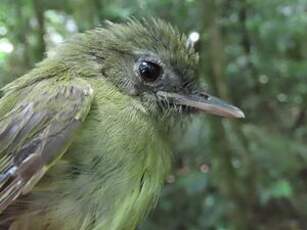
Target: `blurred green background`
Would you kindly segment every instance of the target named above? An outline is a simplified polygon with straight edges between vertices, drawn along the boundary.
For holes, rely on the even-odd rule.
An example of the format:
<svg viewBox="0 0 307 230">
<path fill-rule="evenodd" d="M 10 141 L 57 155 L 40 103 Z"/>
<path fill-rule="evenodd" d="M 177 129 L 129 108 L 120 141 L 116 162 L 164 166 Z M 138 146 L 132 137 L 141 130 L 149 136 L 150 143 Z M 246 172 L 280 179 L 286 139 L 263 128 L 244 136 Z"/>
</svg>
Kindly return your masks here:
<svg viewBox="0 0 307 230">
<path fill-rule="evenodd" d="M 174 148 L 176 153 L 173 174 L 168 177 L 159 205 L 146 222 L 138 228 L 142 230 L 168 229 L 172 230 L 227 229 L 288 229 L 292 230 L 307 229 L 307 42 L 307 0 L 164 0 L 38 0 L 0 0 L 0 87 L 25 73 L 46 56 L 45 52 L 50 50 L 57 44 L 76 33 L 102 25 L 105 19 L 117 22 L 132 16 L 139 17 L 151 15 L 167 20 L 186 33 L 197 31 L 201 34 L 201 39 L 197 46 L 200 56 L 199 74 L 211 92 L 238 105 L 245 111 L 247 118 L 243 120 L 228 120 L 207 116 L 196 117 L 189 125 L 186 132 L 174 131 L 175 141 Z"/>
</svg>

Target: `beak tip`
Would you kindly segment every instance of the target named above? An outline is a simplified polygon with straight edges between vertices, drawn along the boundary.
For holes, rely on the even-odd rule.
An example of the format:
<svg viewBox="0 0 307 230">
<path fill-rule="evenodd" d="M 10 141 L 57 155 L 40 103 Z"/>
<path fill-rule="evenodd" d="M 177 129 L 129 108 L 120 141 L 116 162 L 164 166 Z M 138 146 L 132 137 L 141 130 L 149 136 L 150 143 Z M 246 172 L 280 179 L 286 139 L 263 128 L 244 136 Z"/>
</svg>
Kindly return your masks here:
<svg viewBox="0 0 307 230">
<path fill-rule="evenodd" d="M 244 119 L 246 118 L 244 113 L 242 111 L 242 113 L 239 118 Z"/>
<path fill-rule="evenodd" d="M 237 118 L 244 119 L 245 117 L 244 111 L 243 113 L 240 109 L 237 114 Z"/>
</svg>

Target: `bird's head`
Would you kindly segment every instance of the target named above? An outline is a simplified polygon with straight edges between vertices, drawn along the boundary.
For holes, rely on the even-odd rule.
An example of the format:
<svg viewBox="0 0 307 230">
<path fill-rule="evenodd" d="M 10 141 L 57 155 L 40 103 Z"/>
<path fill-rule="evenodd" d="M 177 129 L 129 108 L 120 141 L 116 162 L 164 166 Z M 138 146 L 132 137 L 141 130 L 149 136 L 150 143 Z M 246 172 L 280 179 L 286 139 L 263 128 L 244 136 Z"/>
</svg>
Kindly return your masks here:
<svg viewBox="0 0 307 230">
<path fill-rule="evenodd" d="M 152 19 L 139 21 L 135 20 L 131 20 L 127 23 L 121 24 L 108 23 L 107 27 L 88 32 L 84 39 L 86 46 L 91 50 L 90 54 L 95 56 L 97 61 L 101 63 L 101 71 L 104 77 L 108 79 L 124 93 L 136 98 L 141 101 L 146 110 L 154 114 L 159 114 L 163 113 L 171 114 L 186 113 L 200 111 L 222 116 L 240 118 L 244 117 L 243 112 L 237 108 L 217 98 L 210 95 L 200 87 L 198 78 L 195 73 L 195 69 L 198 63 L 198 55 L 189 43 L 189 39 L 180 33 L 170 25 L 160 20 Z"/>
</svg>

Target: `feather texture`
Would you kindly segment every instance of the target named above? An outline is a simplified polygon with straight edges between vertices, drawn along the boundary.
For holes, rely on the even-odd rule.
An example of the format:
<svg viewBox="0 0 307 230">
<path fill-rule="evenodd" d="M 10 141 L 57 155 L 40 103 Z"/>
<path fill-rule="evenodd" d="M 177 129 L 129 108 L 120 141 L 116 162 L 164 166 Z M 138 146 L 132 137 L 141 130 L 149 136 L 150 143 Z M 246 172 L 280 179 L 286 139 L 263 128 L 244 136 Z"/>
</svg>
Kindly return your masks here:
<svg viewBox="0 0 307 230">
<path fill-rule="evenodd" d="M 57 81 L 53 79 L 45 79 L 23 89 L 19 89 L 18 92 L 20 99 L 13 108 L 0 117 L 0 160 L 1 164 L 0 169 L 0 212 L 2 212 L 15 200 L 21 195 L 26 195 L 45 173 L 48 168 L 64 153 L 70 144 L 74 134 L 84 120 L 89 111 L 93 95 L 90 85 L 80 79 Z M 13 92 L 7 95 L 9 96 L 4 95 L 0 100 L 0 104 L 5 104 Z"/>
</svg>

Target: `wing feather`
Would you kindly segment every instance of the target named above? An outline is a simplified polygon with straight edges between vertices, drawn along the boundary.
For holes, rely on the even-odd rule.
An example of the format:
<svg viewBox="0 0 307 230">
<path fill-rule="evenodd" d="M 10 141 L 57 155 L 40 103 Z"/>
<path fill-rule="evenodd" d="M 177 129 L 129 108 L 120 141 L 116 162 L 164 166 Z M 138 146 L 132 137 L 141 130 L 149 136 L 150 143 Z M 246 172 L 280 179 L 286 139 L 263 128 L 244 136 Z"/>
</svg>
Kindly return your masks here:
<svg viewBox="0 0 307 230">
<path fill-rule="evenodd" d="M 86 117 L 89 111 L 93 97 L 93 93 L 89 84 L 84 80 L 76 78 L 67 80 L 45 79 L 23 89 L 18 89 L 15 95 L 20 97 L 16 102 L 14 106 L 2 116 L 0 118 L 0 213 L 18 197 L 22 194 L 27 194 L 55 161 L 62 156 L 71 143 L 74 135 Z M 0 100 L 0 105 L 5 104 L 6 94 Z M 8 92 L 9 96 L 15 92 Z"/>
</svg>

